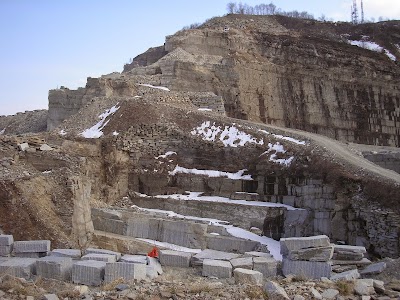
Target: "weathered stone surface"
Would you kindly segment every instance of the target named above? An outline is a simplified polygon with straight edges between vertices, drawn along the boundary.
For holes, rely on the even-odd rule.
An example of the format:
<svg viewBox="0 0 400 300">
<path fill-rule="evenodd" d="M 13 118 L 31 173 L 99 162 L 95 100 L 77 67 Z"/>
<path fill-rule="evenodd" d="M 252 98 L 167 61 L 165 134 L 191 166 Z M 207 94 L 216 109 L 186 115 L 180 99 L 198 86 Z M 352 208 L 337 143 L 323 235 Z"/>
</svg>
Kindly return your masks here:
<svg viewBox="0 0 400 300">
<path fill-rule="evenodd" d="M 151 278 L 149 279 L 154 279 L 158 277 L 159 275 L 155 267 L 154 266 L 150 266 L 146 265 L 146 277 Z"/>
<path fill-rule="evenodd" d="M 101 261 L 96 261 L 89 260 L 85 261 L 79 261 L 73 264 L 72 273 L 72 280 L 74 283 L 87 285 L 92 286 L 98 286 L 102 284 L 104 278 L 106 263 Z"/>
<path fill-rule="evenodd" d="M 248 284 L 261 285 L 263 281 L 263 274 L 257 271 L 241 268 L 237 268 L 233 270 L 235 281 L 238 284 Z"/>
<path fill-rule="evenodd" d="M 333 259 L 336 260 L 348 260 L 353 261 L 362 260 L 364 256 L 364 253 L 358 252 L 349 252 L 341 251 L 341 252 L 333 254 Z"/>
<path fill-rule="evenodd" d="M 254 241 L 246 240 L 234 237 L 222 236 L 211 236 L 213 235 L 207 237 L 207 248 L 220 251 L 239 253 L 243 253 L 252 251 L 256 249 L 260 246 L 260 243 Z"/>
<path fill-rule="evenodd" d="M 264 289 L 268 295 L 271 299 L 282 300 L 290 300 L 285 290 L 277 283 L 272 281 L 269 281 L 265 284 Z"/>
<path fill-rule="evenodd" d="M 50 252 L 50 256 L 65 257 L 69 257 L 73 259 L 80 259 L 81 257 L 81 251 L 78 249 L 54 249 Z"/>
<path fill-rule="evenodd" d="M 318 300 L 322 300 L 323 299 L 322 296 L 319 291 L 318 291 L 314 288 L 312 287 L 310 290 L 312 297 L 313 297 Z"/>
<path fill-rule="evenodd" d="M 147 256 L 143 255 L 123 255 L 120 260 L 120 262 L 135 263 L 147 264 L 148 258 L 147 260 Z"/>
<path fill-rule="evenodd" d="M 13 235 L 0 235 L 0 246 L 11 246 L 13 243 L 14 242 Z"/>
<path fill-rule="evenodd" d="M 203 260 L 206 259 L 223 260 L 228 261 L 234 258 L 237 258 L 241 256 L 238 254 L 225 252 L 207 249 L 206 249 L 196 254 L 192 257 L 192 264 L 195 265 L 202 265 Z"/>
<path fill-rule="evenodd" d="M 248 255 L 254 257 L 262 257 L 273 258 L 273 257 L 270 253 L 254 251 L 249 251 L 251 252 L 245 252 L 245 255 Z"/>
<path fill-rule="evenodd" d="M 348 271 L 336 274 L 335 274 L 329 278 L 333 281 L 348 280 L 352 280 L 360 278 L 360 274 L 357 269 L 353 269 L 353 270 Z"/>
<path fill-rule="evenodd" d="M 44 300 L 59 300 L 58 296 L 55 294 L 44 294 L 43 297 Z"/>
<path fill-rule="evenodd" d="M 362 275 L 378 274 L 384 271 L 386 267 L 386 263 L 384 262 L 380 262 L 378 263 L 372 264 L 361 270 L 360 273 Z"/>
<path fill-rule="evenodd" d="M 328 261 L 332 258 L 333 254 L 333 246 L 329 246 L 327 247 L 316 247 L 303 249 L 295 250 L 289 252 L 288 258 L 292 260 L 297 260 L 318 261 Z"/>
<path fill-rule="evenodd" d="M 50 244 L 51 244 L 50 240 L 35 240 L 33 241 L 15 241 L 13 244 L 14 252 L 17 253 L 33 253 L 46 252 L 50 251 Z"/>
<path fill-rule="evenodd" d="M 53 148 L 46 144 L 44 144 L 40 146 L 40 151 L 49 151 L 53 150 Z"/>
<path fill-rule="evenodd" d="M 23 258 L 39 258 L 47 256 L 48 252 L 24 252 L 20 253 L 14 253 L 15 258 L 16 257 Z"/>
<path fill-rule="evenodd" d="M 332 260 L 332 264 L 335 265 L 351 265 L 362 266 L 366 266 L 371 264 L 371 261 L 369 259 L 365 258 L 364 258 L 361 260 L 352 261 L 348 260 Z"/>
<path fill-rule="evenodd" d="M 366 249 L 364 246 L 360 246 L 342 245 L 336 245 L 335 243 L 334 248 L 334 253 L 339 253 L 344 252 L 344 253 L 348 252 L 359 253 L 366 253 Z"/>
<path fill-rule="evenodd" d="M 12 250 L 12 246 L 0 246 L 0 257 L 2 256 L 4 257 L 9 256 Z"/>
<path fill-rule="evenodd" d="M 37 275 L 44 277 L 42 278 L 54 279 L 62 281 L 66 280 L 67 281 L 71 279 L 72 263 L 73 265 L 72 258 L 68 257 L 64 257 L 48 256 L 49 257 L 44 257 L 37 260 L 36 265 L 36 271 Z"/>
<path fill-rule="evenodd" d="M 30 279 L 32 275 L 36 274 L 36 259 L 28 258 L 10 258 L 3 261 L 0 261 L 0 274 L 8 274 L 13 276 L 22 278 L 26 279 Z"/>
<path fill-rule="evenodd" d="M 202 274 L 202 275 L 207 277 L 226 278 L 231 278 L 232 276 L 232 266 L 230 262 L 228 261 L 216 260 L 208 259 L 204 259 L 203 263 Z"/>
<path fill-rule="evenodd" d="M 253 268 L 253 258 L 251 257 L 244 257 L 240 258 L 235 258 L 230 260 L 230 264 L 231 263 L 233 268 L 241 268 L 248 269 L 252 270 Z"/>
<path fill-rule="evenodd" d="M 324 277 L 331 278 L 331 264 L 328 262 L 321 262 L 299 261 L 292 261 L 288 259 L 283 259 L 283 265 L 282 269 L 284 276 L 291 275 L 299 276 L 314 279 L 318 279 Z"/>
<path fill-rule="evenodd" d="M 294 300 L 306 300 L 303 296 L 299 295 L 295 295 L 293 299 Z"/>
<path fill-rule="evenodd" d="M 365 295 L 367 296 L 375 294 L 374 283 L 373 279 L 358 279 L 355 281 L 354 288 L 354 292 L 358 295 Z"/>
<path fill-rule="evenodd" d="M 103 254 L 114 255 L 117 262 L 121 257 L 121 253 L 113 251 L 103 249 L 89 248 L 85 251 L 86 256 L 88 254 Z"/>
<path fill-rule="evenodd" d="M 25 150 L 29 149 L 29 144 L 27 143 L 20 143 L 22 144 L 18 144 L 19 150 L 22 151 L 27 151 Z"/>
<path fill-rule="evenodd" d="M 284 238 L 280 239 L 281 249 L 281 253 L 283 256 L 287 256 L 292 251 L 308 248 L 323 247 L 328 247 L 330 246 L 330 242 L 329 238 L 325 235 L 321 235 L 319 236 L 304 237 L 296 238 Z"/>
<path fill-rule="evenodd" d="M 155 269 L 159 275 L 163 274 L 162 266 L 161 265 L 159 261 L 158 260 L 158 259 L 151 257 L 146 258 L 148 259 L 148 266 L 149 266 Z"/>
<path fill-rule="evenodd" d="M 159 253 L 159 257 L 161 265 L 187 268 L 190 266 L 190 262 L 192 257 L 191 253 L 177 251 L 169 250 L 160 250 Z"/>
<path fill-rule="evenodd" d="M 116 256 L 111 254 L 106 254 L 94 253 L 90 253 L 92 254 L 87 254 L 83 256 L 82 256 L 81 260 L 93 260 L 107 262 L 116 262 Z"/>
<path fill-rule="evenodd" d="M 376 292 L 381 294 L 385 292 L 385 288 L 384 283 L 383 281 L 377 280 L 374 279 L 373 282 L 373 286 Z"/>
<path fill-rule="evenodd" d="M 334 300 L 339 295 L 339 291 L 335 289 L 329 289 L 325 290 L 322 294 L 321 293 L 322 299 L 330 300 Z"/>
<path fill-rule="evenodd" d="M 276 276 L 277 274 L 278 261 L 273 258 L 263 257 L 254 257 L 253 260 L 253 270 L 261 272 L 265 278 L 272 277 Z"/>
<path fill-rule="evenodd" d="M 107 263 L 105 270 L 105 277 L 104 279 L 106 283 L 111 282 L 119 278 L 122 278 L 127 281 L 135 279 L 140 280 L 146 278 L 146 265 L 142 264 L 129 263 L 121 262 L 116 262 L 114 263 Z"/>
</svg>

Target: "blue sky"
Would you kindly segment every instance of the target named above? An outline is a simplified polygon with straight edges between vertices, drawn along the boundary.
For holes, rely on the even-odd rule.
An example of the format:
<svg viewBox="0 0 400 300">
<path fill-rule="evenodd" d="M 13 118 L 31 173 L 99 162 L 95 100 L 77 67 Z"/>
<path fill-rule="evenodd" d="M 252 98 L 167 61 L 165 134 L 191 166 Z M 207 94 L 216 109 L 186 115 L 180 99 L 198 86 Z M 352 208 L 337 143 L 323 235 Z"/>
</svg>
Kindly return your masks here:
<svg viewBox="0 0 400 300">
<path fill-rule="evenodd" d="M 122 71 L 123 66 L 130 59 L 152 47 L 162 45 L 166 36 L 174 33 L 187 25 L 203 21 L 214 16 L 220 16 L 226 13 L 226 6 L 229 1 L 215 0 L 190 1 L 186 0 L 150 0 L 144 1 L 122 0 L 0 0 L 0 35 L 1 39 L 0 54 L 0 115 L 14 114 L 19 111 L 47 108 L 47 100 L 48 90 L 63 85 L 70 88 L 76 88 L 84 85 L 88 76 L 95 77 L 115 71 Z M 317 17 L 323 14 L 336 20 L 349 20 L 350 0 L 312 1 L 276 0 L 272 3 L 284 10 L 305 10 Z M 400 0 L 364 0 L 366 18 L 382 16 L 394 19 L 400 19 Z M 271 1 L 244 0 L 240 2 L 252 5 Z"/>
</svg>

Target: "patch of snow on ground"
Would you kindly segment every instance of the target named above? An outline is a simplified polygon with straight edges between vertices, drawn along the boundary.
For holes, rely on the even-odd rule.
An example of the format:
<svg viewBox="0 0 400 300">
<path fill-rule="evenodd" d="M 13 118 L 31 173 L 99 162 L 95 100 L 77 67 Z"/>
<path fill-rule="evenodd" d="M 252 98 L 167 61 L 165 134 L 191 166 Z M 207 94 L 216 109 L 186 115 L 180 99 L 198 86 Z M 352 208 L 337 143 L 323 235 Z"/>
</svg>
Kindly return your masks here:
<svg viewBox="0 0 400 300">
<path fill-rule="evenodd" d="M 276 151 L 274 153 L 270 155 L 269 161 L 273 161 L 271 162 L 282 164 L 280 165 L 290 166 L 294 158 L 294 156 L 292 156 L 286 159 L 280 158 L 282 159 L 278 159 L 277 157 L 277 153 L 282 153 L 282 154 L 286 153 L 286 151 L 283 146 L 278 142 L 274 144 L 269 143 L 268 145 L 269 149 L 260 155 L 260 156 L 268 154 L 272 151 Z"/>
<path fill-rule="evenodd" d="M 163 155 L 160 155 L 154 158 L 158 160 L 160 158 L 164 158 L 164 159 L 169 156 L 173 155 L 177 155 L 177 153 L 173 151 L 169 151 L 167 152 Z"/>
<path fill-rule="evenodd" d="M 212 141 L 219 140 L 223 143 L 225 147 L 234 147 L 243 146 L 248 143 L 263 145 L 265 143 L 262 139 L 259 141 L 251 135 L 237 129 L 234 125 L 230 126 L 225 126 L 223 130 L 220 126 L 215 126 L 215 122 L 211 125 L 211 121 L 207 121 L 202 123 L 199 127 L 195 128 L 190 133 L 195 136 L 201 136 L 203 140 L 208 141 Z"/>
<path fill-rule="evenodd" d="M 163 90 L 165 91 L 169 91 L 171 90 L 166 87 L 160 86 L 155 86 L 148 84 L 139 84 L 139 85 L 152 88 L 157 89 Z"/>
<path fill-rule="evenodd" d="M 42 174 L 49 174 L 53 172 L 50 170 L 46 170 L 48 171 L 43 171 Z"/>
<path fill-rule="evenodd" d="M 67 132 L 63 129 L 58 133 L 63 136 L 67 134 Z"/>
<path fill-rule="evenodd" d="M 198 108 L 198 111 L 212 111 L 212 109 L 206 108 Z"/>
<path fill-rule="evenodd" d="M 295 143 L 295 144 L 302 145 L 306 145 L 306 142 L 295 139 L 291 137 L 275 134 L 273 134 L 267 131 L 263 130 L 258 130 L 261 132 L 265 133 L 265 134 L 274 136 L 276 138 L 284 140 Z"/>
<path fill-rule="evenodd" d="M 216 202 L 234 204 L 263 207 L 282 207 L 288 210 L 304 210 L 302 209 L 287 205 L 279 203 L 265 202 L 257 201 L 235 200 L 229 198 L 216 196 L 200 196 L 204 193 L 200 192 L 189 192 L 188 190 L 189 195 L 178 194 L 164 195 L 159 195 L 153 196 L 154 198 L 167 199 L 169 198 L 179 200 L 201 201 L 210 202 Z M 152 197 L 150 196 L 136 193 L 136 195 L 143 197 Z"/>
<path fill-rule="evenodd" d="M 207 170 L 189 169 L 176 165 L 176 166 L 174 170 L 169 172 L 169 175 L 175 175 L 178 173 L 190 174 L 203 175 L 210 177 L 226 177 L 230 179 L 237 180 L 252 180 L 252 179 L 251 175 L 243 175 L 243 173 L 248 170 L 247 169 L 239 170 L 238 172 L 234 173 L 227 172 L 214 170 Z"/>
<path fill-rule="evenodd" d="M 369 50 L 377 52 L 384 52 L 391 60 L 396 61 L 396 57 L 388 50 L 373 42 L 367 41 L 363 41 L 349 40 L 350 44 L 353 45 Z"/>
<path fill-rule="evenodd" d="M 119 108 L 118 106 L 117 108 L 118 103 L 114 106 L 107 110 L 102 114 L 97 117 L 101 119 L 97 124 L 96 124 L 90 128 L 83 131 L 80 135 L 81 135 L 86 138 L 98 138 L 102 136 L 103 134 L 102 129 L 108 124 L 109 120 L 105 121 L 107 117 L 114 114 Z"/>
<path fill-rule="evenodd" d="M 0 135 L 3 135 L 4 133 L 6 128 L 4 128 L 4 129 L 0 131 Z"/>
<path fill-rule="evenodd" d="M 154 240 L 139 238 L 135 238 L 138 240 L 146 242 L 151 244 L 155 246 L 166 248 L 172 250 L 183 252 L 194 253 L 199 253 L 203 250 L 199 249 L 194 249 L 176 245 L 164 242 L 161 242 Z"/>
<path fill-rule="evenodd" d="M 116 131 L 115 131 L 111 134 L 114 136 L 118 136 L 120 134 Z"/>
</svg>

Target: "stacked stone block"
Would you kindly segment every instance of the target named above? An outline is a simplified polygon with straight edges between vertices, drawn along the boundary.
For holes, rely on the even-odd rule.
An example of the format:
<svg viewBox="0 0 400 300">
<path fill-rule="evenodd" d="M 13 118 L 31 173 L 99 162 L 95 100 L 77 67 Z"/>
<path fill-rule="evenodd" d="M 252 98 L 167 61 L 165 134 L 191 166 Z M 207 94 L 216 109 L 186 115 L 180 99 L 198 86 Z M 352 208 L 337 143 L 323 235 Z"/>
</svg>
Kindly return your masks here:
<svg viewBox="0 0 400 300">
<path fill-rule="evenodd" d="M 11 255 L 14 240 L 12 235 L 0 235 L 0 257 L 7 257 Z"/>
<path fill-rule="evenodd" d="M 65 280 L 67 281 L 71 279 L 72 264 L 73 264 L 72 258 L 68 257 L 47 256 L 42 258 L 38 259 L 36 263 L 36 269 L 37 275 L 41 276 L 45 278 L 61 280 L 61 281 Z"/>
<path fill-rule="evenodd" d="M 36 259 L 32 258 L 10 258 L 0 262 L 0 274 L 8 274 L 12 276 L 26 279 L 30 279 L 32 275 L 36 274 Z"/>
<path fill-rule="evenodd" d="M 106 263 L 105 272 L 105 282 L 108 283 L 121 278 L 125 280 L 134 280 L 134 279 L 138 280 L 145 279 L 146 275 L 146 265 L 142 264 L 131 263 L 119 262 L 113 263 Z"/>
<path fill-rule="evenodd" d="M 36 240 L 32 241 L 18 241 L 14 242 L 13 247 L 13 251 L 15 256 L 17 257 L 34 258 L 38 258 L 46 256 L 50 250 L 50 246 L 51 242 L 48 240 Z"/>
<path fill-rule="evenodd" d="M 167 266 L 180 267 L 187 268 L 190 266 L 190 262 L 192 257 L 191 253 L 177 251 L 169 250 L 161 250 L 160 253 L 160 263 L 163 265 Z"/>
<path fill-rule="evenodd" d="M 332 269 L 331 265 L 331 261 L 333 254 L 333 245 L 331 245 L 328 237 L 324 235 L 319 236 L 298 238 L 286 238 L 280 240 L 281 248 L 281 253 L 283 257 L 283 265 L 282 270 L 284 275 L 286 276 L 291 274 L 296 276 L 314 279 L 319 279 L 322 277 L 330 278 Z"/>
<path fill-rule="evenodd" d="M 106 262 L 100 261 L 87 260 L 83 261 L 79 261 L 74 264 L 72 268 L 72 281 L 77 284 L 82 284 L 92 286 L 100 286 L 104 280 L 104 276 L 105 272 Z"/>
<path fill-rule="evenodd" d="M 61 257 L 67 257 L 71 258 L 75 260 L 79 260 L 81 257 L 81 250 L 77 249 L 53 249 L 50 254 L 50 256 Z"/>
<path fill-rule="evenodd" d="M 332 267 L 334 271 L 339 273 L 351 270 L 357 269 L 357 267 L 362 267 L 370 264 L 371 261 L 364 257 L 366 253 L 365 247 L 361 246 L 338 245 L 334 245 L 333 263 L 333 267 Z"/>
<path fill-rule="evenodd" d="M 232 276 L 232 266 L 230 262 L 228 261 L 205 259 L 203 263 L 202 275 L 206 277 L 227 278 L 231 278 Z"/>
</svg>

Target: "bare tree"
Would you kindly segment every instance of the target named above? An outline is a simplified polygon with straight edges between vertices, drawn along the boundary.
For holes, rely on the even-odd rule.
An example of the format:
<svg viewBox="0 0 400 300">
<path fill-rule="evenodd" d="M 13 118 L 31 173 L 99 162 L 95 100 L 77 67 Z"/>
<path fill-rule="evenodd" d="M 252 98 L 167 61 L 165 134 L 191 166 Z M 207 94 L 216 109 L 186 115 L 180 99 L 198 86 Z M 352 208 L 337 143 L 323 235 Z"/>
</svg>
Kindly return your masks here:
<svg viewBox="0 0 400 300">
<path fill-rule="evenodd" d="M 232 2 L 229 2 L 227 5 L 228 14 L 234 14 L 236 9 L 236 3 Z"/>
</svg>

